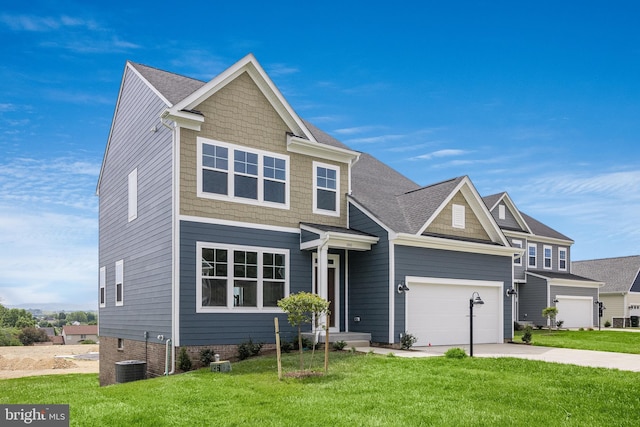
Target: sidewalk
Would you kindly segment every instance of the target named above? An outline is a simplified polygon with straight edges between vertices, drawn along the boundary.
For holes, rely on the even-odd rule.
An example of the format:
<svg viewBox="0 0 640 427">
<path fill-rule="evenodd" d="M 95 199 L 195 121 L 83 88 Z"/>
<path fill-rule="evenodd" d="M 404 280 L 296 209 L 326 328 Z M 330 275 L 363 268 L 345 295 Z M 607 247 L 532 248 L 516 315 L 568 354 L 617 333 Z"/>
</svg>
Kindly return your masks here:
<svg viewBox="0 0 640 427">
<path fill-rule="evenodd" d="M 474 357 L 510 357 L 591 367 L 596 367 L 623 370 L 627 371 L 640 372 L 640 355 L 619 353 L 546 347 L 518 344 L 474 344 Z M 443 356 L 449 348 L 456 347 L 462 348 L 469 354 L 469 346 L 462 346 L 444 346 L 416 347 L 409 350 L 400 350 L 378 347 L 357 347 L 357 351 L 366 353 L 371 352 L 384 355 L 391 353 L 399 357 L 424 357 Z"/>
</svg>

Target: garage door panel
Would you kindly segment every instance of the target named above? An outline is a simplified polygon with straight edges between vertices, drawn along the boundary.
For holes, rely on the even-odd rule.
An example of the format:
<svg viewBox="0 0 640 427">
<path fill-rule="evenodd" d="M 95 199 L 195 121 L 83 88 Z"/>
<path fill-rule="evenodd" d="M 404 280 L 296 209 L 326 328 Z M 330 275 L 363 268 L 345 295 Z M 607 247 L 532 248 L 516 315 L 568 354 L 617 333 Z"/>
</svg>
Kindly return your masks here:
<svg viewBox="0 0 640 427">
<path fill-rule="evenodd" d="M 407 332 L 415 335 L 418 339 L 416 345 L 464 345 L 469 343 L 469 300 L 474 292 L 478 292 L 486 304 L 474 306 L 474 343 L 494 343 L 502 341 L 501 315 L 501 287 L 446 284 L 420 283 L 408 283 L 411 291 L 407 293 Z"/>
<path fill-rule="evenodd" d="M 563 321 L 563 327 L 568 328 L 593 327 L 593 308 L 594 310 L 593 298 L 585 298 L 566 296 L 557 296 L 558 301 L 556 305 L 558 309 L 558 314 L 555 320 Z"/>
</svg>

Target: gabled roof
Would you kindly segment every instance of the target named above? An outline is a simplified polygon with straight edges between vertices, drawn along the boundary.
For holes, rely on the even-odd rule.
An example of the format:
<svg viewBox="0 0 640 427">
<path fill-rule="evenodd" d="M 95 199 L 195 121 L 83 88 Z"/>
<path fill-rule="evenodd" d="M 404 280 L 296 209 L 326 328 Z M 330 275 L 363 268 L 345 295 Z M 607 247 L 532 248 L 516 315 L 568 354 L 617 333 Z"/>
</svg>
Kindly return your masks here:
<svg viewBox="0 0 640 427">
<path fill-rule="evenodd" d="M 640 255 L 635 256 L 631 256 L 611 258 L 577 261 L 572 262 L 571 267 L 573 272 L 605 283 L 600 293 L 625 293 L 630 291 L 633 285 L 638 279 L 640 272 Z"/>
<path fill-rule="evenodd" d="M 97 335 L 98 331 L 97 325 L 64 325 L 63 328 L 63 333 L 66 335 Z"/>
<path fill-rule="evenodd" d="M 206 84 L 205 82 L 145 65 L 128 61 L 128 65 L 132 67 L 158 94 L 167 101 L 168 106 L 172 106 L 185 98 Z"/>
<path fill-rule="evenodd" d="M 540 222 L 532 217 L 528 215 L 521 211 L 520 213 L 528 225 L 532 233 L 537 236 L 546 237 L 556 239 L 564 240 L 573 243 L 572 239 L 563 234 Z"/>
<path fill-rule="evenodd" d="M 506 192 L 496 194 L 492 195 L 483 197 L 483 199 L 489 210 L 489 211 L 493 211 L 497 205 L 501 202 L 503 202 L 508 210 L 509 210 L 522 230 L 528 233 L 533 233 L 524 219 L 521 213 L 517 208 L 515 204 L 510 197 Z"/>
</svg>

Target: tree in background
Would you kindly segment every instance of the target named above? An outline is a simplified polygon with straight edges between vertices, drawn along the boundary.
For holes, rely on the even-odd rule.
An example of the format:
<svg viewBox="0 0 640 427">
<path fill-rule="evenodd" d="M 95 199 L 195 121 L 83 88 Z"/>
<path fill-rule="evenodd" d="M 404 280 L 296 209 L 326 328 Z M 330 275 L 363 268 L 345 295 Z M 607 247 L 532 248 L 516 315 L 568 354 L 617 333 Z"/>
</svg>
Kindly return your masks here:
<svg viewBox="0 0 640 427">
<path fill-rule="evenodd" d="M 77 321 L 77 322 L 85 324 L 88 323 L 88 318 L 87 313 L 86 313 L 82 311 L 76 311 L 66 315 L 66 319 L 67 323 L 72 323 Z"/>
<path fill-rule="evenodd" d="M 44 330 L 33 327 L 26 327 L 28 328 L 23 328 L 21 332 L 19 333 L 18 338 L 23 345 L 27 346 L 37 342 L 48 342 L 49 338 Z"/>
</svg>

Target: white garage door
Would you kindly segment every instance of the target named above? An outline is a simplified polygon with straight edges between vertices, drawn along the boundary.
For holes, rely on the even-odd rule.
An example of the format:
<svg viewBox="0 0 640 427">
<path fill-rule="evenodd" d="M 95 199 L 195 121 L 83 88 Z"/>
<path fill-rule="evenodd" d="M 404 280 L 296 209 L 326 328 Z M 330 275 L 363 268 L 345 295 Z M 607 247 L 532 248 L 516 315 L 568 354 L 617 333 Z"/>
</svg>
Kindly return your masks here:
<svg viewBox="0 0 640 427">
<path fill-rule="evenodd" d="M 484 304 L 475 306 L 473 310 L 474 314 L 473 325 L 474 343 L 503 343 L 502 282 L 484 282 L 477 281 L 428 278 L 407 278 L 406 282 L 411 290 L 406 293 L 406 331 L 417 337 L 417 346 L 436 345 L 468 345 L 470 337 L 469 300 L 474 292 L 478 292 Z"/>
<path fill-rule="evenodd" d="M 593 317 L 594 303 L 592 297 L 562 296 L 556 296 L 558 302 L 556 306 L 558 309 L 558 314 L 556 320 L 563 321 L 563 328 L 568 328 L 593 327 Z"/>
</svg>

